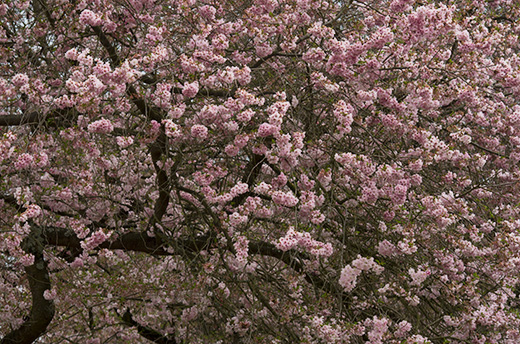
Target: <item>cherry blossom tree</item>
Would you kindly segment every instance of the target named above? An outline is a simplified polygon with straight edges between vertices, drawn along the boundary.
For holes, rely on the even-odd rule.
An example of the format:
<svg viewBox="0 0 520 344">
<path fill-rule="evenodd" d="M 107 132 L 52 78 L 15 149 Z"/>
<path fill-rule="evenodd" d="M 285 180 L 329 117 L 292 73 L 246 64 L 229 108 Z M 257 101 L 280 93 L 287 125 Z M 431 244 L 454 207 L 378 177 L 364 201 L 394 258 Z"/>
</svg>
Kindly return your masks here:
<svg viewBox="0 0 520 344">
<path fill-rule="evenodd" d="M 510 0 L 0 0 L 0 331 L 1 343 L 351 343 L 389 344 L 440 343 L 520 343 L 520 53 L 520 3 Z"/>
</svg>

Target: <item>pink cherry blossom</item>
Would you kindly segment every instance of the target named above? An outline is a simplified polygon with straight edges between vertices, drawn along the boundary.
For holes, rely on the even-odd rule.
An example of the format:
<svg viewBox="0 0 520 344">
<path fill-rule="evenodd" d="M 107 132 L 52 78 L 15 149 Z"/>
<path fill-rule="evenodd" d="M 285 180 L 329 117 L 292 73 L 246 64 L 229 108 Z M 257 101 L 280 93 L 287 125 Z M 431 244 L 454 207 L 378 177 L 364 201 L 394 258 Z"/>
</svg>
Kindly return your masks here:
<svg viewBox="0 0 520 344">
<path fill-rule="evenodd" d="M 14 165 L 16 169 L 20 170 L 25 169 L 30 167 L 34 160 L 33 156 L 27 153 L 24 153 L 20 155 Z"/>
<path fill-rule="evenodd" d="M 182 93 L 185 97 L 189 98 L 193 98 L 199 91 L 199 85 L 197 81 L 196 81 L 192 83 L 185 84 L 183 88 Z"/>
<path fill-rule="evenodd" d="M 125 137 L 119 136 L 115 138 L 117 143 L 121 148 L 125 148 L 128 147 L 133 144 L 134 140 L 132 137 Z"/>
<path fill-rule="evenodd" d="M 263 123 L 259 126 L 258 131 L 258 136 L 262 137 L 266 137 L 275 134 L 277 131 L 277 127 L 273 125 L 267 123 Z"/>
<path fill-rule="evenodd" d="M 171 120 L 167 119 L 165 119 L 161 122 L 164 126 L 166 135 L 173 138 L 182 136 L 182 132 L 178 125 Z"/>
<path fill-rule="evenodd" d="M 12 79 L 12 83 L 16 86 L 23 86 L 27 84 L 29 80 L 28 76 L 25 74 L 16 74 Z"/>
<path fill-rule="evenodd" d="M 193 125 L 191 129 L 191 135 L 196 138 L 203 139 L 204 139 L 207 137 L 208 133 L 208 129 L 206 126 L 202 125 Z"/>
<path fill-rule="evenodd" d="M 89 10 L 86 10 L 82 11 L 79 18 L 79 22 L 85 25 L 97 26 L 101 25 L 102 21 L 99 15 Z"/>
<path fill-rule="evenodd" d="M 115 129 L 111 121 L 103 118 L 103 119 L 98 120 L 91 123 L 87 127 L 89 132 L 94 133 L 106 134 L 111 132 Z"/>
</svg>

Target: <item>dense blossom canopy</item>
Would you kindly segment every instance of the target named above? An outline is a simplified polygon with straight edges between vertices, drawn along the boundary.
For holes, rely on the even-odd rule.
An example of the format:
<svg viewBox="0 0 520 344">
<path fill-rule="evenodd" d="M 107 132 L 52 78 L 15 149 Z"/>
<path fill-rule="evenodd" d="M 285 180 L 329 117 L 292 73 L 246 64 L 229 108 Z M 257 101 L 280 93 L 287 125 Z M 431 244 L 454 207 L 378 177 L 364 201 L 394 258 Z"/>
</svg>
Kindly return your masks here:
<svg viewBox="0 0 520 344">
<path fill-rule="evenodd" d="M 342 344 L 520 343 L 520 12 L 519 1 L 509 0 L 0 0 L 0 338 L 0 343 L 335 343 Z"/>
</svg>

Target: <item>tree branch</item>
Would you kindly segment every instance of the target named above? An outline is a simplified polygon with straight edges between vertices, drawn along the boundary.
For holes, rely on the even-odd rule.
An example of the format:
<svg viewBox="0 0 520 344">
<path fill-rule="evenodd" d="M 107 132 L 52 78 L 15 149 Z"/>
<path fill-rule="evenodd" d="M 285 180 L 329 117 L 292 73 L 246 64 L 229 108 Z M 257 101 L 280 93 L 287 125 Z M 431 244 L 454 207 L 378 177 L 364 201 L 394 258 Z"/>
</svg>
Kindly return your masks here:
<svg viewBox="0 0 520 344">
<path fill-rule="evenodd" d="M 150 237 L 144 232 L 137 233 L 133 232 L 123 235 L 110 242 L 105 242 L 99 245 L 98 248 L 104 248 L 113 250 L 118 249 L 129 251 L 142 252 L 158 256 L 178 255 L 182 255 L 186 252 L 196 253 L 201 251 L 210 249 L 215 239 L 214 235 L 207 234 L 199 237 L 187 237 L 175 240 L 173 250 L 167 250 L 168 244 L 161 239 L 156 237 Z M 304 274 L 306 280 L 320 289 L 332 293 L 341 293 L 340 288 L 317 275 L 312 274 L 306 271 L 301 261 L 308 258 L 299 253 L 292 250 L 285 252 L 276 248 L 273 244 L 263 241 L 251 241 L 249 244 L 249 253 L 253 255 L 260 255 L 273 257 L 283 262 L 297 272 Z M 59 246 L 65 246 L 69 248 L 81 248 L 81 241 L 77 237 L 73 231 L 62 228 L 53 228 L 47 227 L 43 229 L 43 236 L 45 241 L 48 245 Z"/>
<path fill-rule="evenodd" d="M 166 250 L 167 244 L 159 238 L 150 237 L 144 232 L 132 232 L 121 235 L 114 240 L 104 242 L 97 247 L 114 250 L 118 249 L 122 250 L 147 253 L 153 255 L 160 256 L 177 255 L 181 254 L 185 251 L 198 252 L 209 247 L 214 238 L 209 235 L 204 235 L 196 237 L 191 237 L 174 240 L 176 251 Z M 46 244 L 54 246 L 64 246 L 68 248 L 81 248 L 81 241 L 72 230 L 55 227 L 46 227 L 42 229 L 42 235 Z"/>
<path fill-rule="evenodd" d="M 32 298 L 32 304 L 29 316 L 25 322 L 17 329 L 7 334 L 2 340 L 0 344 L 28 344 L 32 343 L 45 332 L 55 313 L 54 301 L 43 298 L 45 290 L 51 289 L 51 285 L 46 262 L 43 257 L 43 247 L 39 241 L 39 230 L 33 227 L 29 235 L 22 244 L 24 251 L 34 255 L 34 263 L 30 266 L 26 267 L 25 270 L 29 282 L 29 286 Z"/>
<path fill-rule="evenodd" d="M 125 324 L 132 327 L 136 327 L 139 334 L 143 337 L 155 343 L 162 344 L 176 344 L 177 342 L 173 337 L 160 335 L 160 333 L 148 327 L 142 325 L 133 319 L 132 315 L 128 308 L 124 314 L 123 313 L 122 319 Z"/>
<path fill-rule="evenodd" d="M 60 120 L 75 120 L 79 114 L 76 110 L 70 109 L 56 109 L 51 112 L 45 114 L 37 112 L 31 112 L 26 114 L 16 115 L 10 115 L 0 116 L 0 127 L 7 126 L 17 126 L 27 124 L 37 124 L 51 119 L 55 119 L 54 125 L 59 125 L 61 124 Z"/>
<path fill-rule="evenodd" d="M 154 205 L 154 214 L 149 223 L 151 227 L 156 223 L 160 222 L 167 209 L 170 199 L 170 194 L 169 179 L 166 172 L 163 167 L 159 167 L 158 163 L 165 152 L 166 152 L 167 138 L 163 127 L 161 127 L 159 135 L 154 143 L 150 147 L 150 152 L 153 164 L 157 175 L 156 182 L 159 192 L 159 196 Z"/>
<path fill-rule="evenodd" d="M 161 122 L 163 117 L 158 110 L 147 105 L 147 104 L 142 98 L 138 96 L 136 89 L 131 85 L 129 85 L 127 93 L 132 101 L 143 115 L 151 119 Z M 109 55 L 111 62 L 112 60 L 111 66 L 116 67 L 121 64 L 121 60 L 115 48 L 112 44 L 99 26 L 92 26 L 93 31 L 98 37 L 100 42 L 103 46 Z"/>
<path fill-rule="evenodd" d="M 265 157 L 261 155 L 254 154 L 252 159 L 249 162 L 246 167 L 241 181 L 248 184 L 248 187 L 250 190 L 255 183 L 256 179 L 260 172 L 262 166 L 265 161 Z M 236 206 L 241 204 L 250 193 L 246 193 L 236 196 L 231 202 L 232 205 Z"/>
<path fill-rule="evenodd" d="M 301 261 L 303 257 L 299 257 L 301 254 L 292 250 L 285 252 L 277 248 L 273 244 L 262 241 L 251 241 L 248 246 L 250 254 L 256 254 L 276 258 L 283 262 L 297 272 L 302 273 L 305 277 L 306 281 L 324 291 L 331 293 L 342 293 L 338 286 L 334 285 L 317 275 L 312 274 L 306 271 Z"/>
<path fill-rule="evenodd" d="M 16 126 L 26 124 L 30 124 L 39 123 L 41 119 L 40 114 L 36 112 L 33 112 L 26 115 L 10 115 L 0 116 L 0 126 Z"/>
<path fill-rule="evenodd" d="M 113 66 L 118 66 L 122 63 L 118 55 L 116 50 L 109 40 L 108 39 L 102 30 L 100 26 L 92 26 L 92 28 L 94 32 L 98 37 L 101 43 L 105 49 L 108 53 L 111 60 Z"/>
</svg>

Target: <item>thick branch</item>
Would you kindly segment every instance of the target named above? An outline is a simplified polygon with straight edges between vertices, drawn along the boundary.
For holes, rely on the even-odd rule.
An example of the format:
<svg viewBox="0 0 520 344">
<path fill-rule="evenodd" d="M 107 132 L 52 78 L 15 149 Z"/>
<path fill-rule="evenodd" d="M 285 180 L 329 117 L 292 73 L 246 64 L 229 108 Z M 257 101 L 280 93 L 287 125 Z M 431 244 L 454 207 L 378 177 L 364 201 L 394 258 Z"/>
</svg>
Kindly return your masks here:
<svg viewBox="0 0 520 344">
<path fill-rule="evenodd" d="M 173 240 L 174 250 L 166 250 L 167 244 L 159 238 L 150 237 L 145 233 L 136 233 L 134 232 L 125 234 L 110 242 L 104 242 L 98 248 L 115 249 L 119 249 L 129 251 L 142 252 L 158 256 L 177 255 L 183 255 L 186 251 L 194 253 L 210 249 L 215 238 L 209 235 L 205 235 L 197 237 L 189 237 Z M 286 264 L 297 272 L 304 274 L 307 281 L 322 290 L 332 293 L 341 292 L 338 287 L 318 276 L 305 271 L 304 267 L 301 261 L 304 257 L 296 257 L 298 253 L 291 251 L 285 252 L 276 248 L 273 244 L 262 241 L 251 241 L 249 244 L 249 253 L 253 255 L 258 255 L 269 256 L 278 259 Z M 45 241 L 48 245 L 59 246 L 65 246 L 69 248 L 81 248 L 80 241 L 73 231 L 61 228 L 50 228 L 48 227 L 43 230 L 43 236 Z"/>
<path fill-rule="evenodd" d="M 29 283 L 29 286 L 32 297 L 32 304 L 29 316 L 25 322 L 17 329 L 9 333 L 2 339 L 1 344 L 28 344 L 32 343 L 45 332 L 55 313 L 54 304 L 52 300 L 46 300 L 43 295 L 45 291 L 51 288 L 50 278 L 48 272 L 47 263 L 43 258 L 43 247 L 38 243 L 36 231 L 34 229 L 22 245 L 27 253 L 33 254 L 35 258 L 33 265 L 26 267 L 25 269 Z"/>
<path fill-rule="evenodd" d="M 44 0 L 36 0 L 34 1 L 33 2 L 33 6 L 35 14 L 37 17 L 42 11 L 45 15 L 45 16 L 53 29 L 55 28 L 55 21 L 50 12 L 49 9 L 47 2 Z"/>
<path fill-rule="evenodd" d="M 1 193 L 0 194 L 0 200 L 1 198 L 4 202 L 13 206 L 19 211 L 23 211 L 27 210 L 23 206 L 19 205 L 15 197 L 14 196 Z"/>
<path fill-rule="evenodd" d="M 45 120 L 47 125 L 56 126 L 62 125 L 65 123 L 76 120 L 78 115 L 78 111 L 71 109 L 56 109 L 51 112 L 44 114 L 36 111 L 25 114 L 19 115 L 10 115 L 0 116 L 0 127 L 5 126 L 17 126 L 27 124 L 36 124 L 41 123 Z"/>
<path fill-rule="evenodd" d="M 30 124 L 39 123 L 41 119 L 41 118 L 40 114 L 36 112 L 34 112 L 24 115 L 10 115 L 0 116 L 0 126 L 16 126 L 26 124 Z"/>
<path fill-rule="evenodd" d="M 133 232 L 124 234 L 112 241 L 108 241 L 101 244 L 97 247 L 114 250 L 117 249 L 128 251 L 142 252 L 158 256 L 176 255 L 181 254 L 186 251 L 198 252 L 208 248 L 212 240 L 211 236 L 207 235 L 174 240 L 174 243 L 177 249 L 172 252 L 165 249 L 166 245 L 161 239 L 148 236 L 145 232 Z M 44 241 L 49 245 L 56 246 L 64 246 L 68 248 L 81 248 L 81 241 L 77 237 L 73 231 L 67 229 L 54 227 L 43 228 Z"/>
<path fill-rule="evenodd" d="M 111 60 L 113 66 L 119 66 L 121 62 L 121 61 L 119 57 L 115 48 L 108 39 L 102 30 L 100 26 L 92 26 L 92 28 L 94 32 L 98 37 L 101 43 L 105 49 L 108 53 Z"/>
<path fill-rule="evenodd" d="M 9 333 L 2 339 L 1 344 L 30 344 L 43 334 L 54 315 L 55 311 L 53 302 L 50 300 L 46 300 L 43 296 L 44 291 L 51 288 L 50 281 L 47 269 L 47 263 L 41 257 L 35 260 L 34 264 L 25 268 L 29 283 L 32 299 L 32 305 L 29 317 L 20 328 Z"/>
<path fill-rule="evenodd" d="M 238 87 L 234 86 L 230 89 L 222 89 L 220 90 L 210 89 L 206 87 L 201 88 L 198 92 L 196 96 L 197 97 L 205 97 L 209 96 L 216 97 L 234 97 L 236 92 L 237 88 Z M 172 92 L 176 94 L 182 94 L 182 88 L 176 87 L 172 89 Z"/>
<path fill-rule="evenodd" d="M 161 128 L 161 132 L 155 142 L 150 146 L 150 152 L 152 160 L 157 176 L 156 181 L 159 192 L 159 196 L 154 205 L 154 215 L 150 222 L 150 225 L 160 222 L 167 209 L 170 199 L 170 195 L 169 180 L 166 171 L 161 167 L 159 165 L 161 158 L 166 151 L 167 139 L 163 128 Z"/>
<path fill-rule="evenodd" d="M 133 319 L 133 318 L 128 308 L 122 317 L 124 323 L 129 326 L 135 327 L 140 335 L 145 338 L 155 343 L 162 344 L 175 344 L 177 343 L 175 339 L 171 337 L 162 335 L 158 332 L 148 327 L 142 325 Z"/>
<path fill-rule="evenodd" d="M 165 250 L 169 245 L 164 242 L 161 238 L 155 237 L 150 237 L 145 233 L 126 233 L 113 241 L 102 243 L 98 248 L 115 249 L 121 249 L 127 251 L 131 251 L 142 252 L 158 256 L 177 255 L 182 255 L 186 252 L 194 253 L 210 249 L 213 243 L 215 238 L 209 234 L 198 237 L 189 237 L 175 240 L 173 250 Z M 307 258 L 298 253 L 291 250 L 286 252 L 280 250 L 270 243 L 263 241 L 251 241 L 249 244 L 249 253 L 252 255 L 260 255 L 273 257 L 283 262 L 295 271 L 304 275 L 306 281 L 318 288 L 329 293 L 342 294 L 342 292 L 338 286 L 327 281 L 322 277 L 311 273 L 305 270 L 302 260 Z M 45 228 L 43 234 L 45 241 L 48 245 L 59 246 L 65 246 L 69 248 L 81 248 L 81 242 L 71 230 L 60 228 Z"/>
<path fill-rule="evenodd" d="M 146 102 L 146 101 L 141 98 L 137 97 L 137 92 L 133 86 L 129 86 L 128 91 L 128 93 L 132 101 L 143 115 L 150 119 L 155 120 L 158 122 L 162 121 L 163 117 L 157 110 L 149 106 Z"/>
</svg>

